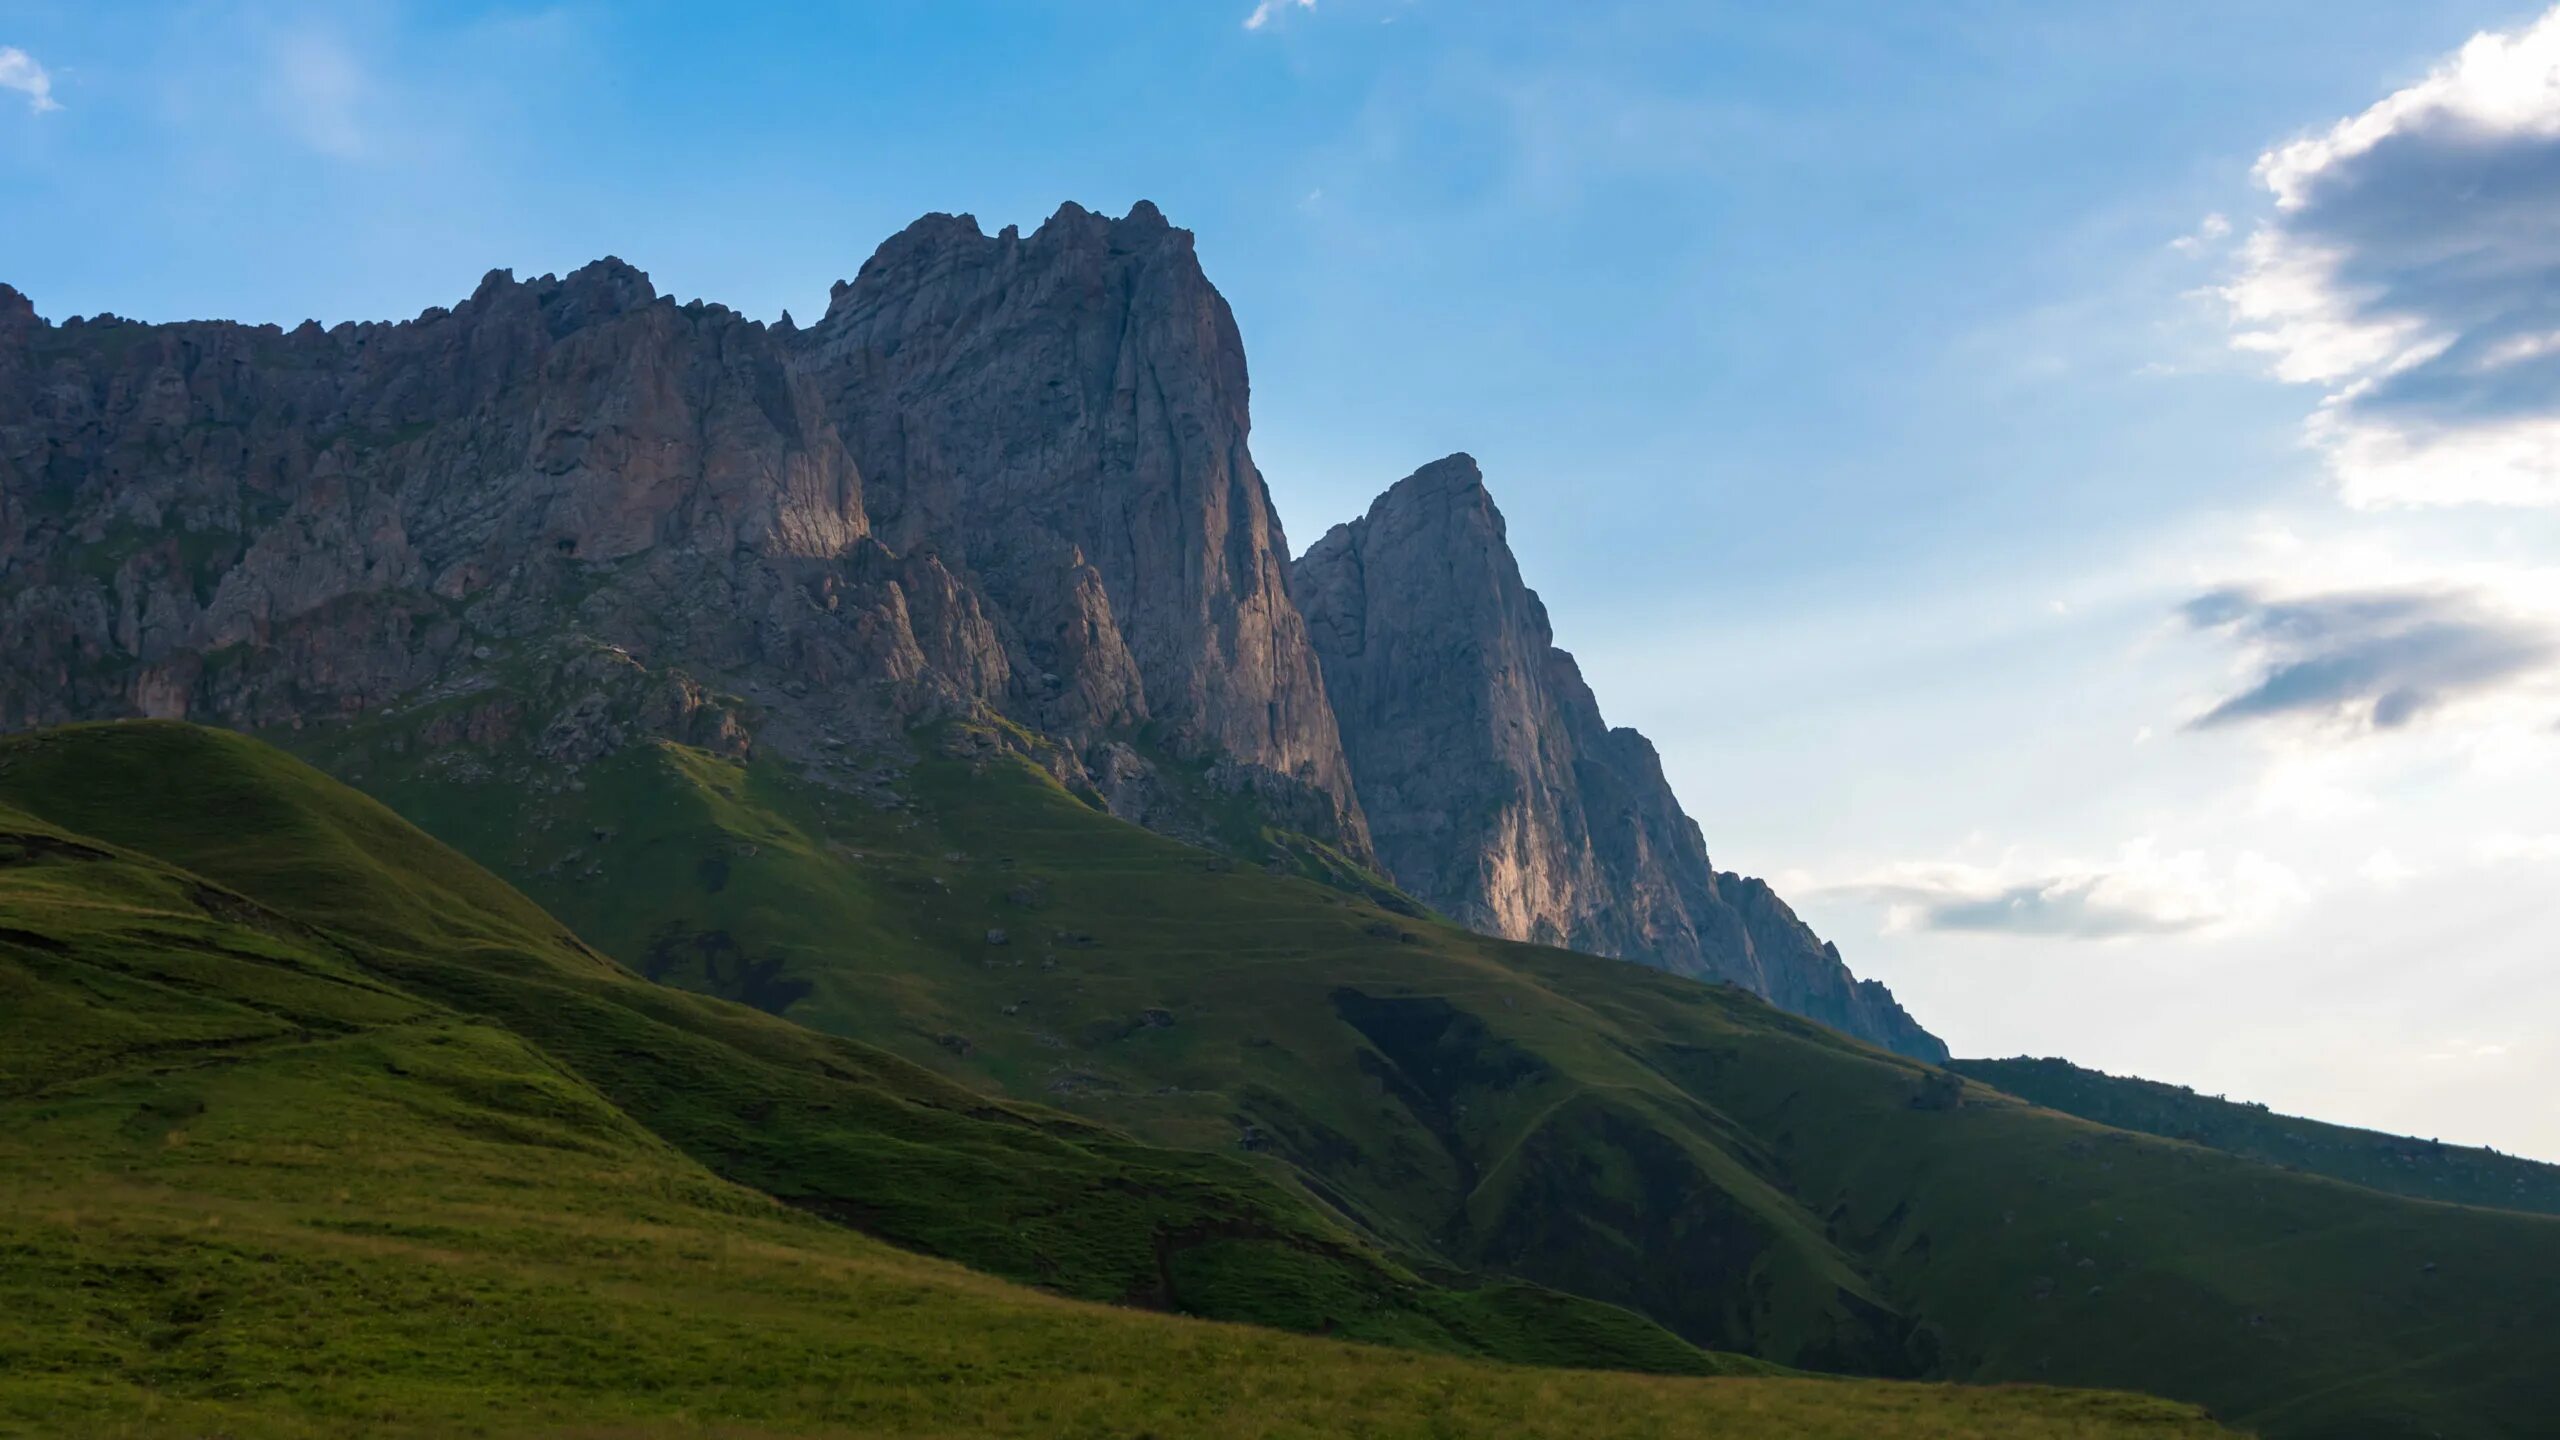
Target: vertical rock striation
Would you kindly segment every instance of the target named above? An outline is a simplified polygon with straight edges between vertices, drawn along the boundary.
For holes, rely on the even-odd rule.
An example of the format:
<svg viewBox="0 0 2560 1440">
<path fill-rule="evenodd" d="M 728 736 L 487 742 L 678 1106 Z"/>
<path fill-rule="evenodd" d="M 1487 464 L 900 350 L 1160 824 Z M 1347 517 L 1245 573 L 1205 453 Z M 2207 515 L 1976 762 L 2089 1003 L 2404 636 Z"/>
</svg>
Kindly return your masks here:
<svg viewBox="0 0 2560 1440">
<path fill-rule="evenodd" d="M 1651 963 L 1683 974 L 1734 981 L 1782 1006 L 1881 1045 L 1935 1061 L 1947 1053 L 1874 982 L 1862 982 L 1761 882 L 1713 870 L 1699 830 L 1672 794 L 1653 746 L 1634 730 L 1609 728 L 1571 656 L 1555 647 L 1545 608 L 1521 579 L 1501 518 L 1472 459 L 1460 454 L 1427 466 L 1386 492 L 1363 518 L 1334 528 L 1295 563 L 1291 584 L 1317 650 L 1379 858 L 1404 886 L 1458 920 L 1492 933 Z"/>
<path fill-rule="evenodd" d="M 465 302 L 400 323 L 281 328 L 209 322 L 151 326 L 109 317 L 46 326 L 13 291 L 0 298 L 0 691 L 0 724 L 19 726 L 114 714 L 183 715 L 246 726 L 294 724 L 367 712 L 422 693 L 501 685 L 511 659 L 551 669 L 573 651 L 691 661 L 730 673 L 766 668 L 814 683 L 884 679 L 924 705 L 977 704 L 1002 682 L 991 631 L 929 557 L 891 557 L 871 536 L 857 471 L 816 396 L 762 326 L 717 306 L 673 304 L 632 267 L 611 259 L 526 283 L 494 271 Z"/>
<path fill-rule="evenodd" d="M 465 302 L 400 323 L 333 326 L 146 325 L 105 316 L 50 326 L 14 288 L 0 295 L 0 726 L 139 712 L 249 725 L 298 724 L 600 664 L 617 683 L 665 669 L 755 694 L 761 734 L 786 746 L 848 731 L 877 737 L 936 715 L 998 712 L 1047 737 L 1052 764 L 1114 792 L 1164 794 L 1132 739 L 1203 766 L 1211 782 L 1258 793 L 1278 819 L 1367 858 L 1367 840 L 1313 652 L 1286 589 L 1287 545 L 1247 446 L 1247 376 L 1233 315 L 1200 270 L 1189 236 L 1144 203 L 1116 222 L 1068 205 L 1034 235 L 986 237 L 966 218 L 930 216 L 885 244 L 813 328 L 765 327 L 712 304 L 677 305 L 616 259 L 525 283 L 496 272 Z"/>
<path fill-rule="evenodd" d="M 1183 752 L 1223 756 L 1295 825 L 1365 853 L 1366 839 L 1317 661 L 1287 591 L 1288 545 L 1247 445 L 1249 384 L 1241 340 L 1230 309 L 1200 269 L 1191 237 L 1143 201 L 1119 221 L 1068 204 L 1032 235 L 984 235 L 968 217 L 928 216 L 882 246 L 801 342 L 799 368 L 817 378 L 864 474 L 871 517 L 893 549 L 930 545 L 973 578 L 1013 626 L 1050 696 L 1044 719 L 1081 735 L 1153 721 Z"/>
</svg>

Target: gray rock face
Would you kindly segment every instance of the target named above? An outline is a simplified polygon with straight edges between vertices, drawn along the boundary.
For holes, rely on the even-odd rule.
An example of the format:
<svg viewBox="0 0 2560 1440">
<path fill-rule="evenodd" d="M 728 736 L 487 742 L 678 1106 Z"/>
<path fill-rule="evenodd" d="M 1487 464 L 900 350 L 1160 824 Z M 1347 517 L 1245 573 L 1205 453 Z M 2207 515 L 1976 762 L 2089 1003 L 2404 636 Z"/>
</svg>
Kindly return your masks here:
<svg viewBox="0 0 2560 1440">
<path fill-rule="evenodd" d="M 893 681 L 912 706 L 966 706 L 1000 691 L 1007 669 L 989 625 L 930 556 L 894 557 L 871 537 L 858 474 L 809 381 L 793 373 L 763 327 L 719 308 L 660 300 L 639 272 L 613 260 L 524 284 L 494 272 L 466 302 L 407 322 L 283 330 L 221 323 L 34 322 L 10 291 L 0 366 L 0 725 L 143 712 L 263 726 L 362 712 L 439 685 L 495 683 L 508 656 L 598 647 L 734 671 L 763 666 L 807 678 Z"/>
<path fill-rule="evenodd" d="M 1011 229 L 989 238 L 967 217 L 929 216 L 884 245 L 799 344 L 797 371 L 816 377 L 863 473 L 868 510 L 883 539 L 897 551 L 929 544 L 971 576 L 1017 628 L 1027 661 L 1044 677 L 1049 723 L 1083 732 L 1155 721 L 1190 753 L 1223 755 L 1299 827 L 1365 852 L 1363 826 L 1317 662 L 1287 591 L 1288 545 L 1247 447 L 1249 383 L 1232 312 L 1198 266 L 1191 237 L 1144 202 L 1116 222 L 1069 204 L 1027 239 Z"/>
<path fill-rule="evenodd" d="M 1334 528 L 1295 563 L 1291 584 L 1318 652 L 1378 855 L 1399 882 L 1455 919 L 1492 933 L 1651 963 L 1692 976 L 1733 981 L 1793 1011 L 1918 1058 L 1945 1059 L 1946 1049 L 1913 1022 L 1880 985 L 1861 981 L 1761 882 L 1713 870 L 1698 826 L 1679 808 L 1652 745 L 1633 730 L 1608 728 L 1572 657 L 1555 647 L 1545 608 L 1521 580 L 1501 518 L 1472 459 L 1460 454 L 1430 465 L 1388 490 L 1362 519 Z"/>
<path fill-rule="evenodd" d="M 0 291 L 0 726 L 142 712 L 262 726 L 368 712 L 410 698 L 507 683 L 508 666 L 549 676 L 590 647 L 755 691 L 777 740 L 847 729 L 877 734 L 938 715 L 997 710 L 1058 742 L 1052 762 L 1075 774 L 1106 761 L 1129 789 L 1134 732 L 1209 766 L 1214 784 L 1258 791 L 1285 821 L 1365 857 L 1368 845 L 1313 653 L 1286 592 L 1287 547 L 1247 448 L 1247 381 L 1234 322 L 1180 232 L 1145 204 L 1118 222 L 1070 206 L 1029 239 L 932 216 L 886 244 L 814 328 L 764 327 L 714 305 L 675 305 L 619 260 L 525 283 L 494 273 L 467 302 L 399 324 L 277 327 L 42 320 L 16 290 Z"/>
</svg>

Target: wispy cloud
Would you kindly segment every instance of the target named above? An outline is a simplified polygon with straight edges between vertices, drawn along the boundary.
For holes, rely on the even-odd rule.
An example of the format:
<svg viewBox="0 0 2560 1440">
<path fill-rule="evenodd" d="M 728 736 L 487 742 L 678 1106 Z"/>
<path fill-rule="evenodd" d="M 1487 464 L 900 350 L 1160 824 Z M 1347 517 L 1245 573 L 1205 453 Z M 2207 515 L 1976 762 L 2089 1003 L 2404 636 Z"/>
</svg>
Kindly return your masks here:
<svg viewBox="0 0 2560 1440">
<path fill-rule="evenodd" d="M 2240 274 L 2225 290 L 2240 348 L 2268 356 L 2277 376 L 2326 389 L 2309 429 L 2352 503 L 2560 505 L 2560 249 L 2550 239 L 2560 227 L 2560 9 L 2520 31 L 2479 35 L 2425 78 L 2324 131 L 2264 153 L 2255 170 L 2276 211 L 2243 245 Z"/>
<path fill-rule="evenodd" d="M 2475 593 L 2434 589 L 2337 591 L 2277 599 L 2242 586 L 2199 594 L 2182 607 L 2183 618 L 2194 628 L 2221 634 L 2241 647 L 2250 680 L 2190 722 L 2191 728 L 2207 729 L 2259 721 L 2306 720 L 2357 731 L 2398 729 L 2449 703 L 2498 690 L 2546 672 L 2560 653 L 2560 640 L 2540 618 L 2502 611 Z"/>
<path fill-rule="evenodd" d="M 28 97 L 31 110 L 37 113 L 56 111 L 62 108 L 52 96 L 52 79 L 50 73 L 26 51 L 14 46 L 0 46 L 0 89 L 20 92 Z"/>
<path fill-rule="evenodd" d="M 2307 890 L 2290 870 L 2254 853 L 2217 860 L 2197 850 L 2165 855 L 2148 841 L 2128 845 L 2113 860 L 2037 862 L 2013 856 L 1991 866 L 1954 862 L 1903 862 L 1852 883 L 1827 887 L 1819 893 L 1883 907 L 1887 932 L 1934 931 L 2087 940 L 2182 934 L 2217 929 L 2263 918 L 2300 900 Z"/>
<path fill-rule="evenodd" d="M 327 155 L 352 159 L 367 153 L 370 139 L 362 115 L 374 87 L 352 49 L 338 37 L 317 31 L 295 30 L 275 37 L 267 68 L 268 104 L 278 120 L 313 149 Z"/>
<path fill-rule="evenodd" d="M 2222 242 L 2230 235 L 2232 228 L 2229 218 L 2217 212 L 2206 215 L 2195 230 L 2170 242 L 2170 248 L 2183 255 L 2200 255 Z"/>
<path fill-rule="evenodd" d="M 1266 28 L 1276 16 L 1291 7 L 1312 10 L 1316 0 L 1259 0 L 1243 22 L 1243 28 L 1249 31 L 1257 31 Z"/>
</svg>

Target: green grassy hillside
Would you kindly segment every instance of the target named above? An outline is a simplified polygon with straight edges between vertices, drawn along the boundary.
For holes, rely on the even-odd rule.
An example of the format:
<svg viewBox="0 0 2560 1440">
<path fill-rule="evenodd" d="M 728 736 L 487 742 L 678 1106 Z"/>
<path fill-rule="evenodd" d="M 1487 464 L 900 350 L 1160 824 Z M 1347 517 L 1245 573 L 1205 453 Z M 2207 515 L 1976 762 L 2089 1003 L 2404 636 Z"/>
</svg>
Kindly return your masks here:
<svg viewBox="0 0 2560 1440">
<path fill-rule="evenodd" d="M 1101 816 L 1023 761 L 944 740 L 900 782 L 901 796 L 665 745 L 635 747 L 562 781 L 535 768 L 446 766 L 403 723 L 305 740 L 326 763 L 517 882 L 601 947 L 658 978 L 763 1005 L 812 1026 L 876 1042 L 977 1088 L 1066 1107 L 1159 1143 L 1286 1161 L 1348 1224 L 1429 1272 L 1518 1277 L 1642 1310 L 1697 1343 L 1815 1369 L 2122 1386 L 2178 1395 L 2274 1435 L 2516 1435 L 2560 1408 L 2560 1383 L 2545 1362 L 2560 1337 L 2560 1222 L 2408 1203 L 2069 1118 L 1850 1042 L 1739 994 L 1628 965 L 1477 937 L 1332 888 L 1170 842 Z"/>
<path fill-rule="evenodd" d="M 292 1008 L 357 992 L 373 1004 L 458 1013 L 504 1029 L 662 1141 L 719 1173 L 813 1214 L 1071 1295 L 1471 1354 L 1696 1373 L 1732 1368 L 1627 1313 L 1516 1285 L 1455 1292 L 1422 1283 L 1291 1190 L 1240 1159 L 1147 1146 L 1052 1111 L 1000 1103 L 865 1045 L 824 1037 L 745 1008 L 645 983 L 589 949 L 521 895 L 373 802 L 250 740 L 211 731 L 149 725 L 78 727 L 0 743 L 0 800 L 64 828 L 186 867 L 203 926 L 259 928 L 296 957 L 245 956 L 160 914 L 101 941 L 96 963 L 32 937 L 37 888 L 13 906 L 37 977 L 0 1080 L 14 1091 L 87 1074 L 102 1060 L 171 1051 L 217 1055 L 285 1033 L 339 1033 L 349 1017 Z M 18 842 L 31 877 L 92 888 L 118 872 L 72 842 L 25 828 Z M 310 956 L 337 956 L 314 992 Z M 96 913 L 66 901 L 55 923 Z"/>
<path fill-rule="evenodd" d="M 1055 1113 L 983 1101 L 902 1062 L 726 1004 L 650 987 L 593 954 L 524 899 L 372 804 L 248 740 L 170 725 L 90 727 L 0 742 L 0 1434 L 133 1436 L 1434 1435 L 2200 1436 L 2220 1432 L 2180 1406 L 2124 1395 L 1764 1378 L 1676 1378 L 1495 1366 L 1432 1351 L 1571 1352 L 1699 1372 L 1735 1370 L 1618 1311 L 1522 1287 L 1462 1294 L 1416 1284 L 1238 1161 L 1159 1153 Z M 922 1226 L 948 1241 L 1050 1256 L 1064 1289 L 1121 1284 L 1115 1250 L 1131 1242 L 1181 1305 L 1319 1304 L 1338 1330 L 1409 1341 L 1398 1351 L 1063 1299 L 894 1249 L 820 1215 Z M 774 1180 L 787 1204 L 726 1172 Z"/>
<path fill-rule="evenodd" d="M 2336 1125 L 2270 1112 L 2266 1107 L 2197 1094 L 2185 1087 L 2090 1070 L 2057 1058 L 1957 1061 L 1949 1068 L 2042 1106 L 2114 1127 L 2180 1140 L 2251 1159 L 2400 1195 L 2459 1204 L 2560 1215 L 2560 1167 L 2478 1148 Z"/>
</svg>

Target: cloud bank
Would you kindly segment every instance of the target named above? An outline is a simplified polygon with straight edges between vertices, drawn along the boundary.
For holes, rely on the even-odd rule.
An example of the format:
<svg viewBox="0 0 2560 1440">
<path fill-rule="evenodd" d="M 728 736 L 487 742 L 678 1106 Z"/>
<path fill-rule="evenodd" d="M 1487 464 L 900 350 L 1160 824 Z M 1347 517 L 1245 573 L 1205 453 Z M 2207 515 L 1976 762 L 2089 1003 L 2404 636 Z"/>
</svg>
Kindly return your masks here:
<svg viewBox="0 0 2560 1440">
<path fill-rule="evenodd" d="M 49 72 L 24 50 L 14 46 L 0 46 L 0 89 L 20 92 L 28 97 L 31 110 L 38 113 L 60 110 L 60 104 L 52 98 L 52 82 Z"/>
<path fill-rule="evenodd" d="M 2479 35 L 2425 78 L 2324 131 L 2264 153 L 2254 173 L 2275 201 L 2275 213 L 2243 245 L 2240 273 L 2225 290 L 2240 348 L 2266 355 L 2280 378 L 2323 386 L 2327 393 L 2309 428 L 2351 503 L 2368 506 L 2457 504 L 2560 505 L 2560 9 L 2520 31 Z"/>
<path fill-rule="evenodd" d="M 2256 920 L 2298 900 L 2305 891 L 2292 872 L 2253 853 L 2217 862 L 2197 850 L 2162 856 L 2148 841 L 2127 846 L 2114 860 L 2094 864 L 2064 861 L 2039 864 L 2010 859 L 1994 866 L 1939 862 L 1898 863 L 1858 883 L 1829 887 L 1819 893 L 1883 907 L 1887 932 L 1927 931 L 2086 940 L 2173 935 L 2217 929 Z"/>
<path fill-rule="evenodd" d="M 2360 731 L 2399 729 L 2451 702 L 2503 689 L 2544 673 L 2560 653 L 2560 641 L 2543 621 L 2498 610 L 2470 591 L 2428 589 L 2341 591 L 2274 600 L 2242 586 L 2200 594 L 2182 607 L 2183 618 L 2194 628 L 2223 635 L 2240 647 L 2254 675 L 2250 682 L 2191 721 L 2190 728 L 2211 729 L 2253 722 L 2289 719 L 2329 723 Z"/>
</svg>

